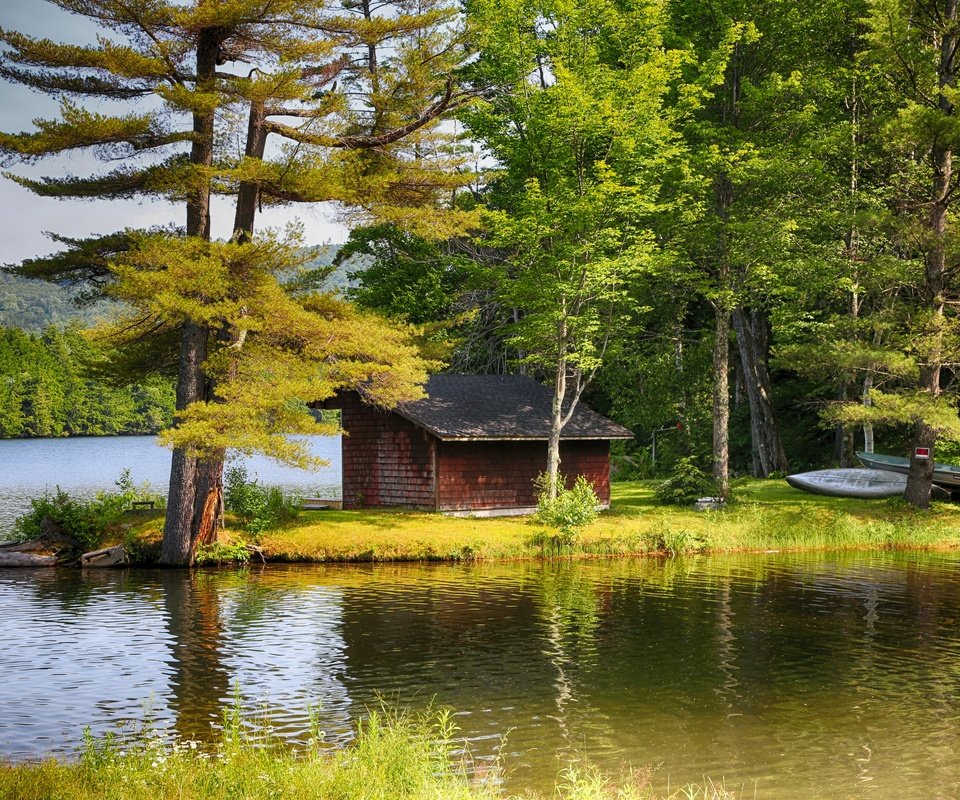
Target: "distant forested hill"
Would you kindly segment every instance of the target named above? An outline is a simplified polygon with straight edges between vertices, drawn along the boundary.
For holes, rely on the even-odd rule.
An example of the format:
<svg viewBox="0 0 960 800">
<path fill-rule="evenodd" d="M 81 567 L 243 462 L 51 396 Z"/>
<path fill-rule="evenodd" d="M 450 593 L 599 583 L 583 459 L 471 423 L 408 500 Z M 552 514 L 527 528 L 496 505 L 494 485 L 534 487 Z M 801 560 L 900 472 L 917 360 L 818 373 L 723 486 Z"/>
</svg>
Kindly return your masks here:
<svg viewBox="0 0 960 800">
<path fill-rule="evenodd" d="M 17 328 L 32 333 L 41 333 L 51 326 L 63 327 L 75 321 L 88 327 L 112 312 L 113 304 L 105 301 L 80 308 L 73 301 L 74 291 L 47 282 L 20 277 L 0 269 L 0 328 Z M 334 267 L 323 283 L 323 288 L 329 290 L 344 289 L 348 284 L 347 270 L 357 268 L 345 266 Z M 340 245 L 326 245 L 319 248 L 319 256 L 309 265 L 316 269 L 329 267 L 339 249 Z"/>
<path fill-rule="evenodd" d="M 110 312 L 110 304 L 104 302 L 79 309 L 73 302 L 73 291 L 42 281 L 20 277 L 0 270 L 0 327 L 16 328 L 33 333 L 40 333 L 51 325 L 62 327 L 74 321 L 87 326 Z"/>
<path fill-rule="evenodd" d="M 128 386 L 112 386 L 91 370 L 90 365 L 101 358 L 100 349 L 81 332 L 118 308 L 108 300 L 80 308 L 73 303 L 74 291 L 38 280 L 23 278 L 0 270 L 0 438 L 155 433 L 171 424 L 174 404 L 173 380 L 156 375 Z M 327 290 L 342 289 L 348 284 L 347 267 L 330 267 L 339 246 L 324 246 L 309 267 L 320 270 L 330 268 L 321 286 Z"/>
</svg>

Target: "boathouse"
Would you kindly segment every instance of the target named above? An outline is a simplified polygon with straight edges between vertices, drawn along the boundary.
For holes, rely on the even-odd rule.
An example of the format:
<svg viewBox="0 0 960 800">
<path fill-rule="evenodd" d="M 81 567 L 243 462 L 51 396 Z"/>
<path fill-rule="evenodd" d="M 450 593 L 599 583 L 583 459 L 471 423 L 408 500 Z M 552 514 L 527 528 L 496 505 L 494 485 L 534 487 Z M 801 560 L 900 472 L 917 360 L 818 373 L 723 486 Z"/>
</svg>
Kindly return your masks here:
<svg viewBox="0 0 960 800">
<path fill-rule="evenodd" d="M 441 511 L 448 514 L 489 516 L 532 513 L 537 503 L 534 479 L 546 470 L 552 391 L 526 376 L 437 374 L 431 377 L 425 387 L 427 397 L 388 411 L 366 404 L 356 392 L 342 393 L 318 406 L 341 409 L 342 418 L 343 508 L 390 506 Z M 610 440 L 634 438 L 630 431 L 580 404 L 561 435 L 561 471 L 569 484 L 580 474 L 591 481 L 604 507 L 610 506 Z"/>
</svg>

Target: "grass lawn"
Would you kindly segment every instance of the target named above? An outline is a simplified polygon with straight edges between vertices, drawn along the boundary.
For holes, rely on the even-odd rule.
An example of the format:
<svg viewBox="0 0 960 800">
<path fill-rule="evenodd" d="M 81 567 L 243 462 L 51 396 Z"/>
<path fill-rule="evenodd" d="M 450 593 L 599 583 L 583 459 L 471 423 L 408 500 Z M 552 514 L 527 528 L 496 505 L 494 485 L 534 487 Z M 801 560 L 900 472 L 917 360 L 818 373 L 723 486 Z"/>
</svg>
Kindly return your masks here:
<svg viewBox="0 0 960 800">
<path fill-rule="evenodd" d="M 484 518 L 453 518 L 434 513 L 393 510 L 326 511 L 304 512 L 294 524 L 262 535 L 258 542 L 269 559 L 284 561 L 355 561 L 535 558 L 556 555 L 622 555 L 626 554 L 863 548 L 960 548 L 960 504 L 936 503 L 930 513 L 916 511 L 899 500 L 859 500 L 816 496 L 791 488 L 781 479 L 746 481 L 735 490 L 735 503 L 721 512 L 698 512 L 688 508 L 661 505 L 654 496 L 655 481 L 614 483 L 612 508 L 584 531 L 572 548 L 554 548 L 547 528 L 530 517 Z M 138 526 L 137 535 L 153 542 L 159 537 L 159 520 Z M 244 539 L 241 531 L 227 530 L 226 542 Z"/>
</svg>

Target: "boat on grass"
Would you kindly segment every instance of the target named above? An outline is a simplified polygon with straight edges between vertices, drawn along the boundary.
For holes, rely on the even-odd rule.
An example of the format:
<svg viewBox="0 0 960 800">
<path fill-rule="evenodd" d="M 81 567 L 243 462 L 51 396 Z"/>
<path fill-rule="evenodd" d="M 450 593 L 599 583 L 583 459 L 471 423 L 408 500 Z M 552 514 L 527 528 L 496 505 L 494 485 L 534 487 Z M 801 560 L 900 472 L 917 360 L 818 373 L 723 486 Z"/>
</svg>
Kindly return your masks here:
<svg viewBox="0 0 960 800">
<path fill-rule="evenodd" d="M 857 457 L 865 466 L 872 469 L 888 471 L 905 475 L 909 473 L 910 462 L 908 458 L 882 454 L 857 452 Z M 933 483 L 938 485 L 955 488 L 960 486 L 960 467 L 946 464 L 934 463 Z"/>
<path fill-rule="evenodd" d="M 896 472 L 869 468 L 834 468 L 814 471 L 787 476 L 785 481 L 794 488 L 822 495 L 868 499 L 901 496 L 905 492 L 907 480 L 906 476 Z"/>
</svg>

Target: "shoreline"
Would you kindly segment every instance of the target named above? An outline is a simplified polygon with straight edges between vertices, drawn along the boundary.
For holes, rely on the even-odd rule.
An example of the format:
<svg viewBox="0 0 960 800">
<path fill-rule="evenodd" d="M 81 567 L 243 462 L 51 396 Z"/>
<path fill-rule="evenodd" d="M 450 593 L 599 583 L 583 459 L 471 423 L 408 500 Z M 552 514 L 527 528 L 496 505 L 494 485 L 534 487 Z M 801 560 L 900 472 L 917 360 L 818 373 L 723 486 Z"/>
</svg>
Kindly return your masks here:
<svg viewBox="0 0 960 800">
<path fill-rule="evenodd" d="M 255 537 L 228 523 L 219 545 L 222 557 L 209 563 L 235 561 L 236 550 L 249 542 L 261 551 L 250 556 L 250 564 L 260 563 L 260 552 L 267 563 L 443 563 L 661 557 L 684 555 L 721 555 L 799 552 L 912 550 L 945 552 L 960 548 L 960 505 L 936 503 L 932 512 L 920 512 L 898 500 L 859 500 L 806 494 L 787 486 L 781 479 L 749 480 L 737 489 L 736 501 L 725 510 L 698 512 L 691 508 L 660 505 L 652 495 L 657 481 L 613 483 L 613 506 L 583 531 L 571 547 L 557 546 L 549 529 L 531 517 L 474 518 L 395 509 L 304 511 L 297 521 Z M 148 561 L 159 544 L 162 518 L 134 524 L 123 540 Z"/>
</svg>

